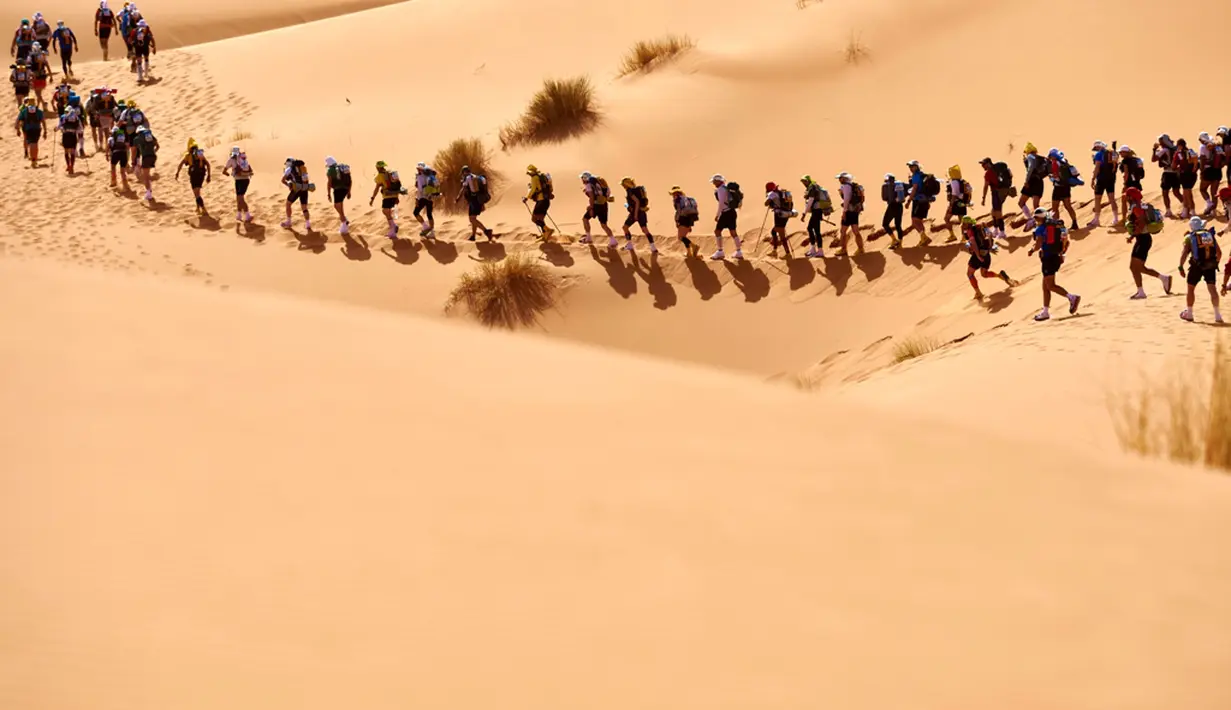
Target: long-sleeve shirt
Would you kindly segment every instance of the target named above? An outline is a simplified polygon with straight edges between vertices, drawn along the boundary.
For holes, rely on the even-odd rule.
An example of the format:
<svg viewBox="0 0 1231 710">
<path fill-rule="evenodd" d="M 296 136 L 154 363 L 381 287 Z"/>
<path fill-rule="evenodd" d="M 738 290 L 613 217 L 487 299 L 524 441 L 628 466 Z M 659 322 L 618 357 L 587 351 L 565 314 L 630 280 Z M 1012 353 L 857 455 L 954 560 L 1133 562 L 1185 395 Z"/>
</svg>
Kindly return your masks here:
<svg viewBox="0 0 1231 710">
<path fill-rule="evenodd" d="M 538 174 L 530 175 L 530 180 L 528 188 L 527 198 L 536 201 L 540 201 L 542 198 L 542 189 L 540 176 Z"/>
<path fill-rule="evenodd" d="M 730 210 L 729 203 L 729 191 L 725 184 L 723 184 L 716 189 L 715 194 L 718 205 L 718 216 Z"/>
</svg>

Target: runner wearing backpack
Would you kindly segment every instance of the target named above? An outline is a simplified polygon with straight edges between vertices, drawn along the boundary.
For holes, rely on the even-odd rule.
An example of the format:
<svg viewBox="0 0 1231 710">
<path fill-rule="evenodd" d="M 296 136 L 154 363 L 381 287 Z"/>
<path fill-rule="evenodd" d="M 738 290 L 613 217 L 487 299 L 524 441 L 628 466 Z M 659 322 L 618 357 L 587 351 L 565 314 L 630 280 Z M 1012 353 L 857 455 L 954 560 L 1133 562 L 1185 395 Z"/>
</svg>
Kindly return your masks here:
<svg viewBox="0 0 1231 710">
<path fill-rule="evenodd" d="M 1033 213 L 1033 220 L 1037 225 L 1034 231 L 1034 242 L 1028 253 L 1028 257 L 1038 252 L 1040 256 L 1042 276 L 1043 309 L 1033 317 L 1036 323 L 1050 319 L 1049 307 L 1053 293 L 1066 298 L 1070 303 L 1069 313 L 1076 314 L 1081 297 L 1068 291 L 1056 283 L 1056 275 L 1061 267 L 1070 243 L 1068 234 L 1062 221 L 1055 218 L 1052 213 L 1040 208 Z"/>
<path fill-rule="evenodd" d="M 1188 307 L 1180 313 L 1180 318 L 1189 322 L 1194 320 L 1193 311 L 1196 287 L 1203 279 L 1207 286 L 1215 316 L 1215 322 L 1220 324 L 1224 322 L 1219 309 L 1219 294 L 1215 284 L 1222 253 L 1213 229 L 1201 218 L 1194 216 L 1189 220 L 1189 230 L 1185 235 L 1184 243 L 1178 270 L 1181 276 L 1186 276 L 1188 286 L 1186 303 Z M 1185 275 L 1185 262 L 1188 258 L 1188 273 Z"/>
<path fill-rule="evenodd" d="M 71 77 L 75 76 L 72 69 L 72 54 L 79 49 L 77 38 L 71 29 L 67 27 L 63 21 L 58 21 L 57 26 L 51 36 L 52 52 L 60 54 L 62 65 L 62 71 L 65 77 Z"/>
<path fill-rule="evenodd" d="M 1159 278 L 1165 294 L 1171 294 L 1172 277 L 1158 272 L 1145 265 L 1152 246 L 1152 235 L 1162 230 L 1161 216 L 1152 205 L 1142 204 L 1143 197 L 1140 188 L 1129 188 L 1124 192 L 1129 206 L 1126 212 L 1125 226 L 1130 235 L 1125 241 L 1133 244 L 1130 260 L 1130 268 L 1137 291 L 1130 299 L 1138 300 L 1147 298 L 1143 285 L 1143 275 Z"/>
<path fill-rule="evenodd" d="M 724 230 L 729 231 L 736 248 L 733 258 L 743 260 L 741 241 L 737 231 L 737 218 L 738 210 L 742 205 L 743 195 L 737 183 L 727 183 L 724 177 L 720 174 L 716 174 L 710 179 L 715 188 L 715 196 L 718 206 L 718 210 L 715 216 L 715 234 L 717 250 L 711 257 L 712 260 L 724 260 L 725 256 L 722 246 L 722 234 Z"/>
<path fill-rule="evenodd" d="M 608 224 L 609 212 L 609 205 L 611 201 L 610 190 L 605 180 L 586 171 L 581 173 L 579 177 L 583 185 L 582 189 L 587 201 L 587 207 L 582 218 L 584 235 L 579 241 L 584 244 L 591 244 L 592 240 L 591 220 L 597 220 L 601 228 L 608 237 L 608 248 L 615 248 L 618 242 Z"/>
<path fill-rule="evenodd" d="M 80 108 L 75 106 L 68 106 L 60 117 L 57 128 L 61 133 L 61 141 L 65 154 L 66 171 L 70 176 L 74 174 L 80 136 L 85 120 Z"/>
<path fill-rule="evenodd" d="M 771 231 L 771 258 L 777 258 L 777 252 L 780 245 L 784 248 L 786 259 L 791 259 L 792 253 L 787 237 L 786 229 L 789 219 L 796 214 L 789 191 L 783 190 L 775 182 L 769 182 L 765 184 L 766 193 L 765 206 L 773 212 L 774 221 Z"/>
<path fill-rule="evenodd" d="M 939 184 L 935 177 L 922 171 L 918 161 L 913 160 L 906 163 L 911 174 L 910 181 L 910 192 L 906 204 L 911 208 L 911 224 L 913 229 L 917 231 L 920 237 L 919 248 L 927 247 L 931 242 L 924 221 L 928 216 L 932 202 L 939 193 Z"/>
<path fill-rule="evenodd" d="M 196 215 L 201 216 L 208 216 L 201 193 L 204 184 L 212 182 L 211 167 L 203 149 L 193 139 L 189 137 L 186 152 L 177 167 L 175 178 L 177 182 L 183 168 L 187 167 L 190 181 L 190 185 L 196 206 Z"/>
<path fill-rule="evenodd" d="M 1221 147 L 1217 145 L 1208 133 L 1203 132 L 1198 136 L 1201 147 L 1199 152 L 1200 192 L 1206 203 L 1206 207 L 1201 216 L 1207 218 L 1215 217 L 1217 193 L 1221 182 L 1223 153 Z"/>
<path fill-rule="evenodd" d="M 475 241 L 477 232 L 481 230 L 491 243 L 495 237 L 494 232 L 486 227 L 479 219 L 490 199 L 490 194 L 486 177 L 474 174 L 468 166 L 461 166 L 461 188 L 454 201 L 458 201 L 464 198 L 467 202 L 469 222 L 472 230 L 468 240 Z"/>
<path fill-rule="evenodd" d="M 138 179 L 145 187 L 145 200 L 151 204 L 155 201 L 152 190 L 152 175 L 157 159 L 157 153 L 160 148 L 158 140 L 146 125 L 141 125 L 134 134 L 133 140 L 138 158 L 138 163 L 135 169 L 135 173 Z"/>
<path fill-rule="evenodd" d="M 394 240 L 398 238 L 399 228 L 396 221 L 395 210 L 402 194 L 406 193 L 400 182 L 397 172 L 389 170 L 386 162 L 382 160 L 376 163 L 377 174 L 374 179 L 375 185 L 369 204 L 371 206 L 379 192 L 382 199 L 382 213 L 386 218 L 388 225 L 387 237 Z"/>
<path fill-rule="evenodd" d="M 246 153 L 238 146 L 233 146 L 230 152 L 230 156 L 223 169 L 223 175 L 233 177 L 237 208 L 236 222 L 249 223 L 253 221 L 246 200 L 246 193 L 250 184 L 251 178 L 254 172 L 247 159 Z"/>
<path fill-rule="evenodd" d="M 949 179 L 946 194 L 948 204 L 945 215 L 945 226 L 950 234 L 950 242 L 955 241 L 951 221 L 953 217 L 961 218 L 967 216 L 970 203 L 972 199 L 972 189 L 968 182 L 963 179 L 960 166 L 954 165 L 948 169 Z"/>
<path fill-rule="evenodd" d="M 862 186 L 855 182 L 850 173 L 844 172 L 835 176 L 839 181 L 843 212 L 840 229 L 840 246 L 836 256 L 847 256 L 848 232 L 853 235 L 856 241 L 856 257 L 864 254 L 864 245 L 859 225 L 859 215 L 864 209 L 864 196 Z"/>
<path fill-rule="evenodd" d="M 669 192 L 672 198 L 675 223 L 677 227 L 677 236 L 686 248 L 686 258 L 699 258 L 699 245 L 691 241 L 688 236 L 699 217 L 698 205 L 695 199 L 687 196 L 679 186 L 673 186 Z"/>
<path fill-rule="evenodd" d="M 108 50 L 109 39 L 115 25 L 115 17 L 113 12 L 108 6 L 108 0 L 100 0 L 99 9 L 96 11 L 94 23 L 94 33 L 99 39 L 104 58 L 104 62 L 109 61 L 109 48 Z"/>
<path fill-rule="evenodd" d="M 1161 186 L 1166 218 L 1171 219 L 1175 218 L 1171 204 L 1171 193 L 1173 193 L 1184 210 L 1184 200 L 1181 190 L 1180 176 L 1173 163 L 1173 156 L 1177 146 L 1167 134 L 1160 134 L 1152 149 L 1152 162 L 1157 163 L 1161 169 Z"/>
<path fill-rule="evenodd" d="M 46 125 L 45 114 L 36 104 L 35 97 L 26 97 L 24 105 L 18 113 L 15 128 L 22 135 L 27 157 L 31 162 L 31 167 L 36 169 L 38 160 L 38 143 L 46 132 Z"/>
<path fill-rule="evenodd" d="M 809 175 L 805 175 L 800 179 L 805 188 L 806 201 L 804 213 L 801 217 L 801 221 L 806 220 L 807 224 L 808 242 L 810 247 L 805 256 L 809 258 L 824 258 L 821 225 L 826 215 L 832 213 L 832 201 L 827 191 Z M 901 222 L 899 205 L 899 214 L 898 225 L 900 230 Z"/>
<path fill-rule="evenodd" d="M 1198 159 L 1197 153 L 1189 148 L 1185 139 L 1182 138 L 1176 141 L 1176 146 L 1172 156 L 1172 166 L 1178 175 L 1184 208 L 1180 215 L 1181 219 L 1187 219 L 1196 215 L 1195 204 L 1193 189 L 1197 184 L 1199 176 Z"/>
<path fill-rule="evenodd" d="M 1120 204 L 1121 208 L 1120 214 L 1129 215 L 1129 207 L 1128 190 L 1136 188 L 1139 192 L 1143 189 L 1144 169 L 1144 162 L 1129 146 L 1120 146 L 1118 150 L 1119 154 L 1119 170 L 1123 177 L 1123 185 Z"/>
<path fill-rule="evenodd" d="M 1064 153 L 1056 148 L 1052 148 L 1048 153 L 1049 175 L 1053 186 L 1051 214 L 1058 217 L 1061 204 L 1065 207 L 1071 219 L 1071 228 L 1074 232 L 1079 228 L 1076 213 L 1072 204 L 1071 195 L 1074 177 L 1072 167 L 1065 157 Z"/>
<path fill-rule="evenodd" d="M 648 197 L 644 186 L 638 186 L 633 178 L 627 176 L 622 179 L 621 184 L 626 191 L 626 204 L 628 211 L 628 216 L 623 225 L 623 231 L 626 242 L 624 249 L 631 252 L 635 249 L 630 229 L 633 224 L 639 225 L 649 244 L 651 253 L 658 254 L 658 248 L 654 242 L 654 238 L 648 228 L 648 218 L 646 212 L 648 208 Z"/>
<path fill-rule="evenodd" d="M 434 227 L 433 202 L 438 196 L 439 190 L 436 172 L 421 161 L 416 167 L 416 200 L 413 215 L 421 226 L 420 235 L 426 238 L 434 238 Z M 426 221 L 422 215 L 426 213 Z"/>
<path fill-rule="evenodd" d="M 994 243 L 994 235 L 984 228 L 978 225 L 973 217 L 963 216 L 960 223 L 963 236 L 970 254 L 967 274 L 968 280 L 975 292 L 975 300 L 982 300 L 984 296 L 979 287 L 976 277 L 976 272 L 986 279 L 997 278 L 1001 280 L 1010 288 L 1015 287 L 1015 283 L 1004 270 L 995 273 L 991 271 L 992 255 Z"/>
<path fill-rule="evenodd" d="M 349 234 L 349 221 L 345 212 L 344 201 L 351 198 L 353 182 L 349 165 L 339 163 L 331 155 L 325 158 L 327 193 L 331 198 L 333 206 L 339 217 L 340 221 L 339 234 L 344 235 Z"/>
<path fill-rule="evenodd" d="M 35 39 L 34 32 L 29 19 L 22 19 L 19 26 L 14 35 L 13 41 L 11 45 L 10 54 L 14 56 L 18 64 L 26 62 L 32 49 Z"/>
<path fill-rule="evenodd" d="M 523 204 L 533 200 L 534 206 L 531 214 L 533 224 L 540 229 L 540 238 L 546 241 L 555 232 L 546 223 L 551 202 L 554 197 L 554 191 L 549 174 L 542 173 L 532 164 L 527 167 L 526 173 L 529 177 L 528 191 L 526 196 L 522 198 Z"/>
<path fill-rule="evenodd" d="M 1024 148 L 1023 157 L 1023 162 L 1025 170 L 1025 177 L 1018 204 L 1026 221 L 1024 229 L 1030 233 L 1037 227 L 1033 214 L 1038 211 L 1044 191 L 1044 181 L 1048 174 L 1049 165 L 1047 160 L 1038 153 L 1037 149 L 1033 144 L 1028 142 Z"/>
<path fill-rule="evenodd" d="M 1092 147 L 1094 194 L 1093 220 L 1086 226 L 1091 229 L 1100 227 L 1100 214 L 1102 209 L 1104 194 L 1112 210 L 1113 216 L 1113 224 L 1119 224 L 1119 213 L 1115 198 L 1116 181 L 1118 171 L 1117 154 L 1108 148 L 1104 141 L 1095 141 Z"/>
<path fill-rule="evenodd" d="M 304 227 L 306 232 L 311 233 L 309 202 L 309 193 L 315 190 L 315 186 L 310 182 L 306 165 L 303 160 L 288 156 L 284 164 L 284 172 L 281 180 L 282 184 L 288 188 L 288 195 L 285 201 L 285 209 L 286 219 L 279 225 L 285 229 L 292 228 L 292 210 L 294 202 L 299 202 L 304 220 Z"/>
<path fill-rule="evenodd" d="M 991 235 L 993 240 L 991 245 L 995 246 L 995 239 L 1007 239 L 1003 210 L 1005 201 L 1015 193 L 1012 183 L 1012 173 L 1006 162 L 993 163 L 991 157 L 986 157 L 979 162 L 984 171 L 984 183 L 981 200 L 981 206 L 986 205 L 987 198 L 990 191 L 992 198 L 992 222 Z"/>
</svg>

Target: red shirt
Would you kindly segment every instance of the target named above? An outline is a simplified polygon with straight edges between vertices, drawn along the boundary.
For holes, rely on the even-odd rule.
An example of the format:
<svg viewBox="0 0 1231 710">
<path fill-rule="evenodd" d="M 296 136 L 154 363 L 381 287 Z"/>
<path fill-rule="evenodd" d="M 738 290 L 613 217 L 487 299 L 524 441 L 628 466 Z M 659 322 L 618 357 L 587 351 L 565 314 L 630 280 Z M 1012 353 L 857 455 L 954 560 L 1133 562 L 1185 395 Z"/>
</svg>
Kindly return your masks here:
<svg viewBox="0 0 1231 710">
<path fill-rule="evenodd" d="M 995 189 L 1000 188 L 998 176 L 994 169 L 988 169 L 985 173 L 985 181 L 990 188 Z"/>
<path fill-rule="evenodd" d="M 1142 234 L 1146 233 L 1147 218 L 1143 206 L 1137 205 L 1131 208 L 1131 212 L 1133 223 L 1133 234 Z"/>
</svg>

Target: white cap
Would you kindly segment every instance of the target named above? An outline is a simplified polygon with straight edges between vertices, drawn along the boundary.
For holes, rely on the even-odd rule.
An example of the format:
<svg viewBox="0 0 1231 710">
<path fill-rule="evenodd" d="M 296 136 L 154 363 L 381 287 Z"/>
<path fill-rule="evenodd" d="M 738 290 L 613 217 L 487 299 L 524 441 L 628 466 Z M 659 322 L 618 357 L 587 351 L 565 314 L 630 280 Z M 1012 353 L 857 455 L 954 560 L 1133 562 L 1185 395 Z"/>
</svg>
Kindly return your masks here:
<svg viewBox="0 0 1231 710">
<path fill-rule="evenodd" d="M 919 162 L 916 160 L 910 160 L 905 164 L 909 167 L 919 167 Z"/>
<path fill-rule="evenodd" d="M 1210 142 L 1211 138 L 1208 132 L 1201 132 L 1198 137 L 1199 142 L 1204 144 Z"/>
<path fill-rule="evenodd" d="M 895 176 L 891 173 L 886 173 L 884 179 L 887 180 L 896 180 L 896 176 Z"/>
<path fill-rule="evenodd" d="M 835 176 L 836 179 L 852 179 L 852 177 L 848 172 L 843 172 L 836 175 Z"/>
<path fill-rule="evenodd" d="M 1121 145 L 1118 149 L 1120 153 L 1124 153 L 1128 152 L 1129 153 L 1133 152 L 1131 148 L 1129 146 L 1125 145 Z"/>
<path fill-rule="evenodd" d="M 325 165 L 328 167 L 333 167 L 337 165 L 337 161 L 331 156 L 327 156 L 325 160 Z"/>
<path fill-rule="evenodd" d="M 1202 218 L 1197 216 L 1193 216 L 1189 222 L 1189 226 L 1190 230 L 1194 231 L 1198 230 L 1203 229 L 1206 225 Z"/>
<path fill-rule="evenodd" d="M 1093 150 L 1103 150 L 1107 148 L 1106 144 L 1100 140 L 1099 141 L 1095 141 L 1092 147 Z"/>
<path fill-rule="evenodd" d="M 725 182 L 725 178 L 720 174 L 714 174 L 711 179 L 711 182 Z"/>
<path fill-rule="evenodd" d="M 147 27 L 147 22 L 143 19 L 138 21 L 138 26 L 141 27 Z"/>
<path fill-rule="evenodd" d="M 588 180 L 592 178 L 592 174 L 588 171 L 584 171 L 579 175 L 579 179 L 584 180 Z"/>
<path fill-rule="evenodd" d="M 231 155 L 238 155 L 242 152 L 239 146 L 233 146 L 230 151 Z"/>
<path fill-rule="evenodd" d="M 422 170 L 426 169 L 427 165 L 423 162 L 419 162 L 416 166 L 417 169 Z"/>
</svg>

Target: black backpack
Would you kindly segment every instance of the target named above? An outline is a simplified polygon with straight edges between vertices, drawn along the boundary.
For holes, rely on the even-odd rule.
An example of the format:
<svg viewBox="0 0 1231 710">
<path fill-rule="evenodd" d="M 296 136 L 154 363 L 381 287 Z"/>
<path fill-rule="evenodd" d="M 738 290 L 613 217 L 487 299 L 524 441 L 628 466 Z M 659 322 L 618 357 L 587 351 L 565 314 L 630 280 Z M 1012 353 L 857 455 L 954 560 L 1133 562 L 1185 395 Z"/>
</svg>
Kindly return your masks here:
<svg viewBox="0 0 1231 710">
<path fill-rule="evenodd" d="M 630 195 L 635 195 L 641 203 L 641 209 L 644 210 L 648 208 L 648 195 L 644 186 L 639 186 L 630 190 Z"/>
<path fill-rule="evenodd" d="M 1126 167 L 1126 174 L 1135 179 L 1139 180 L 1144 179 L 1145 175 L 1144 163 L 1141 158 L 1136 157 L 1132 157 L 1123 162 Z"/>
<path fill-rule="evenodd" d="M 860 212 L 864 209 L 865 195 L 864 189 L 860 184 L 852 182 L 851 185 L 852 190 L 850 204 L 852 211 Z"/>
<path fill-rule="evenodd" d="M 940 194 L 941 189 L 941 185 L 935 176 L 931 174 L 925 174 L 922 183 L 923 193 L 927 196 L 934 197 Z"/>
<path fill-rule="evenodd" d="M 554 185 L 550 173 L 539 173 L 540 189 L 540 200 L 549 200 L 554 199 Z"/>
<path fill-rule="evenodd" d="M 1008 163 L 1003 162 L 998 162 L 993 165 L 993 171 L 997 178 L 1000 188 L 1005 189 L 1012 187 L 1013 181 L 1013 175 Z"/>
<path fill-rule="evenodd" d="M 734 182 L 730 182 L 726 184 L 728 191 L 728 207 L 733 210 L 740 209 L 744 198 L 742 191 L 738 183 Z"/>
<path fill-rule="evenodd" d="M 349 166 L 344 164 L 339 164 L 336 166 L 335 189 L 340 190 L 344 190 L 349 192 L 352 186 L 352 176 Z"/>
<path fill-rule="evenodd" d="M 479 204 L 485 204 L 489 202 L 491 198 L 487 180 L 485 176 L 476 176 L 477 188 L 476 198 Z"/>
<path fill-rule="evenodd" d="M 882 200 L 888 204 L 896 203 L 896 184 L 892 181 L 887 181 L 882 184 Z"/>
</svg>

